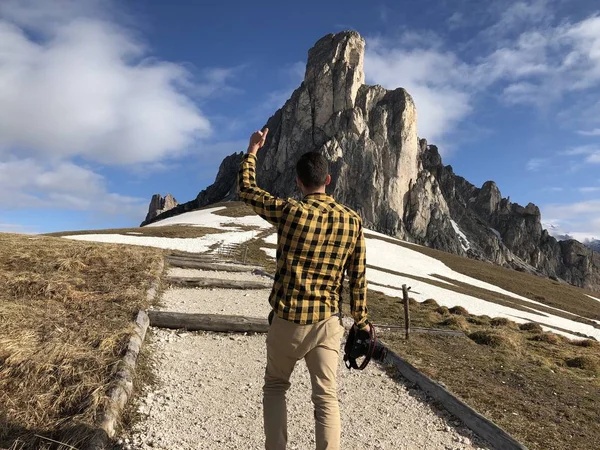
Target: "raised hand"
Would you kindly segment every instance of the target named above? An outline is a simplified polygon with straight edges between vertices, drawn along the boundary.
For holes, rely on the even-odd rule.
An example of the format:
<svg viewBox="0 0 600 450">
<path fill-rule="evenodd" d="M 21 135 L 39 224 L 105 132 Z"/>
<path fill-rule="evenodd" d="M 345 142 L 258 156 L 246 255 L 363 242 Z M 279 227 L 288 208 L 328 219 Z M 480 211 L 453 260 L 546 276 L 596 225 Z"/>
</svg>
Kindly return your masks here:
<svg viewBox="0 0 600 450">
<path fill-rule="evenodd" d="M 256 153 L 265 143 L 266 139 L 269 129 L 265 127 L 262 131 L 256 131 L 251 135 L 248 149 L 248 153 L 256 154 Z"/>
</svg>

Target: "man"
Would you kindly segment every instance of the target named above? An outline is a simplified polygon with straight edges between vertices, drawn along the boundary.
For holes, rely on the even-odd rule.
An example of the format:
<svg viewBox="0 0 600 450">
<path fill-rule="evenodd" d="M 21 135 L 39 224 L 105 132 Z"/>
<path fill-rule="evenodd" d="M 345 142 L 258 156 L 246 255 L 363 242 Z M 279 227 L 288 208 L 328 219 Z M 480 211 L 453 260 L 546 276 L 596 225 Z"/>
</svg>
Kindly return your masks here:
<svg viewBox="0 0 600 450">
<path fill-rule="evenodd" d="M 348 273 L 351 299 L 350 304 L 356 327 L 369 331 L 366 302 L 365 245 L 361 219 L 354 211 L 337 203 L 324 191 L 331 181 L 326 158 L 317 152 L 303 154 L 296 166 L 297 184 L 304 196 L 303 200 L 280 199 L 259 188 L 256 183 L 256 153 L 264 145 L 268 132 L 266 128 L 252 134 L 247 154 L 243 158 L 238 178 L 240 198 L 254 209 L 257 214 L 274 225 L 278 232 L 277 266 L 273 288 L 269 300 L 272 307 L 272 321 L 267 338 L 267 363 L 263 393 L 264 425 L 267 450 L 284 450 L 287 443 L 287 416 L 285 395 L 290 386 L 289 379 L 297 361 L 305 359 L 311 378 L 312 396 L 315 412 L 317 450 L 338 450 L 340 445 L 340 419 L 336 379 L 339 360 L 340 341 L 344 330 L 341 322 L 340 301 L 344 272 Z"/>
</svg>

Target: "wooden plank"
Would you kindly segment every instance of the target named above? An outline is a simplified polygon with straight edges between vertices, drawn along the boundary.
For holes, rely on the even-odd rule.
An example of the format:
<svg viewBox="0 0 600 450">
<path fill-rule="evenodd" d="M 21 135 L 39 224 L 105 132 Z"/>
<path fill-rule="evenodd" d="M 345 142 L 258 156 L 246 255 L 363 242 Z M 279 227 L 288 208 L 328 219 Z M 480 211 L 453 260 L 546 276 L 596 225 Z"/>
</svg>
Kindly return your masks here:
<svg viewBox="0 0 600 450">
<path fill-rule="evenodd" d="M 150 322 L 148 317 L 145 311 L 139 311 L 135 324 L 134 332 L 130 339 L 126 352 L 123 358 L 119 363 L 119 367 L 115 377 L 113 386 L 108 393 L 108 398 L 107 405 L 100 414 L 97 421 L 97 427 L 86 446 L 86 450 L 104 450 L 110 448 L 109 440 L 115 436 L 117 427 L 126 404 L 133 391 L 133 384 L 136 362 Z"/>
<path fill-rule="evenodd" d="M 187 287 L 219 288 L 230 289 L 267 289 L 272 287 L 273 284 L 259 281 L 253 281 L 233 280 L 213 278 L 193 277 L 167 277 L 166 281 L 173 285 Z"/>
<path fill-rule="evenodd" d="M 192 331 L 235 332 L 249 332 L 264 333 L 268 332 L 269 326 L 267 319 L 240 316 L 205 314 L 196 314 L 162 311 L 149 310 L 148 315 L 150 319 L 150 325 L 156 327 L 174 329 L 184 329 Z"/>
<path fill-rule="evenodd" d="M 503 429 L 476 411 L 459 399 L 438 383 L 431 379 L 391 350 L 386 344 L 382 342 L 388 349 L 387 361 L 393 364 L 398 370 L 403 377 L 416 384 L 425 392 L 444 407 L 448 411 L 459 419 L 470 429 L 486 441 L 496 450 L 528 450 L 526 447 L 511 436 Z"/>
<path fill-rule="evenodd" d="M 133 380 L 137 361 L 150 321 L 145 311 L 138 311 L 133 331 L 128 344 L 126 352 L 119 364 L 110 390 L 107 394 L 108 400 L 104 409 L 99 413 L 95 422 L 95 428 L 85 446 L 85 450 L 107 450 L 111 448 L 110 439 L 115 436 L 125 405 L 133 391 Z M 152 271 L 153 277 L 146 295 L 148 303 L 153 303 L 158 295 L 162 276 L 164 271 L 164 260 L 160 259 L 157 263 L 156 269 Z"/>
<path fill-rule="evenodd" d="M 236 272 L 251 272 L 260 269 L 256 266 L 228 264 L 214 262 L 208 262 L 179 259 L 175 259 L 167 257 L 168 264 L 173 267 L 188 268 L 213 271 Z"/>
<path fill-rule="evenodd" d="M 189 260 L 204 261 L 212 261 L 217 259 L 217 255 L 213 254 L 191 254 L 173 253 L 169 253 L 165 256 L 168 258 L 173 258 Z"/>
</svg>

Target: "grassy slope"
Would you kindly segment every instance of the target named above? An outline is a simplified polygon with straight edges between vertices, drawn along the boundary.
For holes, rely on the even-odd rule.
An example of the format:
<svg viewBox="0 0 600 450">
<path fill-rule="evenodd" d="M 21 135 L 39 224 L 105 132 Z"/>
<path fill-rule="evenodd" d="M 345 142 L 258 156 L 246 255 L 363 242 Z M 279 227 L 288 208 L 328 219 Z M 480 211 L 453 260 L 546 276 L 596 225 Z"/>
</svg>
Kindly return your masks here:
<svg viewBox="0 0 600 450">
<path fill-rule="evenodd" d="M 415 326 L 458 329 L 466 333 L 463 338 L 424 334 L 413 334 L 407 343 L 400 332 L 385 332 L 382 338 L 399 354 L 434 379 L 441 382 L 478 411 L 497 423 L 532 449 L 593 449 L 600 436 L 597 424 L 600 419 L 600 343 L 591 340 L 570 341 L 556 334 L 522 330 L 512 321 L 481 316 L 451 314 L 443 308 L 439 310 L 434 302 L 428 301 L 424 303 L 411 302 L 411 324 Z M 403 325 L 403 310 L 398 299 L 370 290 L 368 300 L 370 318 L 375 323 Z"/>
<path fill-rule="evenodd" d="M 50 237 L 0 234 L 0 447 L 9 445 L 18 436 L 31 448 L 42 449 L 45 441 L 36 441 L 34 434 L 57 438 L 76 443 L 87 433 L 105 399 L 105 392 L 131 331 L 132 320 L 137 310 L 148 306 L 145 294 L 154 265 L 162 256 L 162 252 L 156 249 L 72 241 Z"/>
</svg>

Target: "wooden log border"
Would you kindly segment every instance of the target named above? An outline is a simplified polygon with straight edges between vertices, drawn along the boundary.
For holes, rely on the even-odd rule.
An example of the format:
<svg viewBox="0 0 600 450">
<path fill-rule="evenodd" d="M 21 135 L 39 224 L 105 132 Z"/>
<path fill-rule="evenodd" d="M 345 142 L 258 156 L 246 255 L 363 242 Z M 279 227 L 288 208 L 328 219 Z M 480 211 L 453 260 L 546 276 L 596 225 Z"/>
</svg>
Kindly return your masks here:
<svg viewBox="0 0 600 450">
<path fill-rule="evenodd" d="M 269 324 L 266 318 L 247 317 L 243 316 L 212 314 L 199 314 L 149 310 L 148 314 L 151 326 L 155 327 L 173 329 L 184 329 L 190 331 L 232 332 L 239 333 L 251 332 L 260 333 L 267 333 L 269 329 Z"/>
<path fill-rule="evenodd" d="M 503 429 L 493 422 L 480 414 L 455 396 L 440 384 L 431 379 L 391 350 L 384 342 L 382 342 L 388 349 L 388 355 L 386 361 L 392 364 L 404 378 L 415 384 L 452 414 L 460 420 L 470 429 L 480 437 L 484 439 L 496 450 L 527 450 L 526 446 L 519 442 L 511 436 Z"/>
<path fill-rule="evenodd" d="M 167 258 L 167 263 L 172 267 L 195 269 L 211 271 L 236 272 L 252 272 L 259 269 L 257 266 L 239 265 L 222 263 L 212 262 L 203 262 L 173 258 Z"/>
<path fill-rule="evenodd" d="M 269 283 L 260 281 L 252 281 L 232 280 L 217 278 L 191 277 L 179 277 L 171 276 L 166 278 L 166 282 L 172 285 L 184 287 L 218 288 L 229 289 L 270 289 L 273 283 Z"/>
<path fill-rule="evenodd" d="M 136 318 L 134 329 L 129 341 L 125 354 L 119 363 L 118 370 L 114 377 L 113 386 L 107 394 L 108 400 L 106 408 L 100 413 L 96 422 L 96 429 L 87 445 L 85 450 L 103 450 L 111 448 L 110 441 L 116 434 L 116 429 L 126 404 L 133 391 L 133 382 L 136 364 L 150 321 L 146 311 L 139 311 Z M 157 265 L 155 275 L 146 294 L 147 302 L 152 302 L 159 293 L 161 280 L 164 269 L 164 259 L 161 258 Z"/>
</svg>

